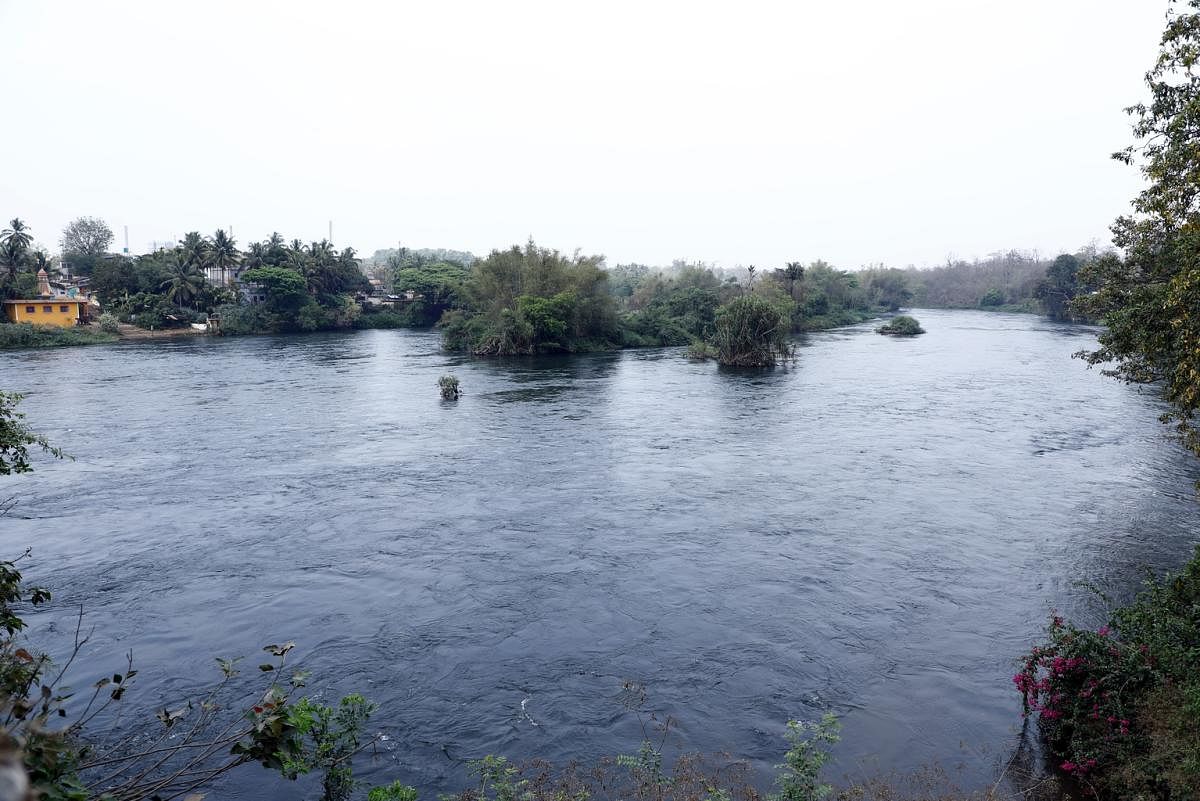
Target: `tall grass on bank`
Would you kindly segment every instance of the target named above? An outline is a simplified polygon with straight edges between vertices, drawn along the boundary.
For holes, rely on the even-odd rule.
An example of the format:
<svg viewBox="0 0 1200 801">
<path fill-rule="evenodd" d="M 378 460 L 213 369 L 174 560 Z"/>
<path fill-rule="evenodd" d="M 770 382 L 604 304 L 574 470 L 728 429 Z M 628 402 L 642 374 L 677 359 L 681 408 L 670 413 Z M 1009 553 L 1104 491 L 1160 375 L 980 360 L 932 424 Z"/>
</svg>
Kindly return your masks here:
<svg viewBox="0 0 1200 801">
<path fill-rule="evenodd" d="M 118 335 L 81 327 L 68 328 L 44 325 L 35 325 L 27 323 L 0 323 L 0 349 L 8 349 L 52 347 L 109 343 L 117 341 Z"/>
</svg>

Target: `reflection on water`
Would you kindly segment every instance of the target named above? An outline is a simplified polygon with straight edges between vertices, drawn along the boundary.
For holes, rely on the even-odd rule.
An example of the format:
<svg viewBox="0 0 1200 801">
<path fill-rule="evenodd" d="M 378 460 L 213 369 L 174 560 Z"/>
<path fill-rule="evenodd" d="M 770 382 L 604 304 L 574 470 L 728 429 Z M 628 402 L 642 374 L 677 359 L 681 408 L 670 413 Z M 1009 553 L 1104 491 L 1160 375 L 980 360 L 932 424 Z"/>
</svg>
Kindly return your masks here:
<svg viewBox="0 0 1200 801">
<path fill-rule="evenodd" d="M 0 543 L 8 553 L 35 546 L 30 575 L 58 590 L 55 607 L 37 618 L 41 636 L 62 644 L 72 608 L 81 602 L 100 626 L 88 656 L 114 665 L 133 646 L 147 704 L 209 670 L 212 656 L 254 652 L 264 642 L 295 638 L 328 695 L 358 688 L 382 704 L 378 720 L 396 746 L 374 771 L 437 791 L 462 779 L 461 760 L 490 752 L 566 760 L 636 750 L 642 727 L 620 701 L 625 679 L 646 685 L 649 710 L 675 721 L 670 748 L 732 751 L 766 770 L 781 756 L 783 721 L 831 708 L 845 718 L 845 738 L 836 755 L 842 772 L 968 759 L 967 780 L 982 783 L 1015 742 L 1020 710 L 1009 681 L 1015 657 L 1036 637 L 1049 609 L 1094 614 L 1080 577 L 1120 590 L 1137 581 L 1137 565 L 1176 566 L 1194 543 L 1200 517 L 1191 488 L 1198 469 L 1159 425 L 1156 398 L 1091 372 L 1069 354 L 1092 343 L 1094 330 L 1014 315 L 922 311 L 927 335 L 907 340 L 876 336 L 869 325 L 806 336 L 795 364 L 764 373 L 727 373 L 671 350 L 483 362 L 441 353 L 434 334 L 388 331 L 302 337 L 150 343 L 0 355 L 0 386 L 28 393 L 29 421 L 77 457 L 5 483 L 22 501 L 18 516 L 0 523 Z M 439 401 L 436 378 L 453 370 L 467 393 L 454 404 Z M 250 775 L 221 796 L 255 798 L 270 792 Z"/>
</svg>

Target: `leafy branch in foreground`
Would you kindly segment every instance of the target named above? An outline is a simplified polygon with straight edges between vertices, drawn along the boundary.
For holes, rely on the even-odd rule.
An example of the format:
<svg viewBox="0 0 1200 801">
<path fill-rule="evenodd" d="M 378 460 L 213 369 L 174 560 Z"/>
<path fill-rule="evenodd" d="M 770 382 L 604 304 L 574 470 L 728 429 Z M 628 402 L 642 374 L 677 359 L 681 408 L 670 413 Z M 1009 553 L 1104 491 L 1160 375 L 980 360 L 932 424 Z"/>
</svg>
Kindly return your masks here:
<svg viewBox="0 0 1200 801">
<path fill-rule="evenodd" d="M 0 475 L 30 472 L 32 468 L 29 462 L 28 448 L 32 446 L 39 447 L 44 451 L 57 458 L 64 458 L 65 454 L 62 450 L 50 444 L 45 438 L 30 431 L 24 424 L 25 415 L 15 408 L 23 396 L 19 394 L 0 391 Z"/>
<path fill-rule="evenodd" d="M 832 793 L 832 786 L 819 781 L 820 772 L 830 756 L 827 746 L 840 742 L 840 725 L 835 715 L 828 713 L 817 723 L 789 720 L 786 737 L 791 747 L 785 754 L 785 761 L 777 767 L 781 772 L 776 781 L 780 791 L 774 801 L 819 801 Z"/>
</svg>

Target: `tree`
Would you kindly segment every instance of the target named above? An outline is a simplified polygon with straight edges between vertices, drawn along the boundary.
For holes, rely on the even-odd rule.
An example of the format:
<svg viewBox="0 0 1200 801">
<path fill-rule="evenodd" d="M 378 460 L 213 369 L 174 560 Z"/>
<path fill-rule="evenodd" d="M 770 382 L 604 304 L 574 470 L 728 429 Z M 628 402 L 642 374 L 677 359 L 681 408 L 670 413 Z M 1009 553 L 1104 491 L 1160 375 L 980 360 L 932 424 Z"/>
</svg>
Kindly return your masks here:
<svg viewBox="0 0 1200 801">
<path fill-rule="evenodd" d="M 84 216 L 76 219 L 68 224 L 63 230 L 60 242 L 62 252 L 66 254 L 96 257 L 106 253 L 114 238 L 113 232 L 102 219 Z"/>
<path fill-rule="evenodd" d="M 211 242 L 208 252 L 207 265 L 222 271 L 233 271 L 242 259 L 242 255 L 236 246 L 236 241 L 223 230 L 217 230 Z"/>
<path fill-rule="evenodd" d="M 32 471 L 28 456 L 28 446 L 40 447 L 44 451 L 58 458 L 63 458 L 63 452 L 59 449 L 51 446 L 45 438 L 30 431 L 24 424 L 24 414 L 16 410 L 17 406 L 22 398 L 20 394 L 0 392 L 0 475 L 7 475 Z"/>
<path fill-rule="evenodd" d="M 877 268 L 870 271 L 867 276 L 868 291 L 873 298 L 875 305 L 894 313 L 910 301 L 913 293 L 909 288 L 907 278 L 903 271 L 894 268 L 886 269 Z"/>
<path fill-rule="evenodd" d="M 794 289 L 797 283 L 802 281 L 804 277 L 804 268 L 802 263 L 798 261 L 786 263 L 784 271 L 784 275 L 788 283 L 788 294 L 795 300 L 795 296 Z"/>
<path fill-rule="evenodd" d="M 197 231 L 187 232 L 179 244 L 179 248 L 188 264 L 200 271 L 208 265 L 211 248 L 210 242 Z"/>
<path fill-rule="evenodd" d="M 168 267 L 168 277 L 159 285 L 164 289 L 166 298 L 181 308 L 185 302 L 189 303 L 199 294 L 205 283 L 204 277 L 196 265 L 183 253 L 177 253 L 174 262 Z"/>
<path fill-rule="evenodd" d="M 431 325 L 437 322 L 441 315 L 455 304 L 462 293 L 468 270 L 457 263 L 438 262 L 431 264 L 401 268 L 394 273 L 393 282 L 397 292 L 411 291 L 421 297 L 412 304 L 420 310 L 413 315 L 414 322 L 425 325 Z"/>
<path fill-rule="evenodd" d="M 1103 320 L 1108 328 L 1099 335 L 1100 348 L 1081 354 L 1090 364 L 1111 363 L 1106 373 L 1131 382 L 1161 381 L 1164 395 L 1174 408 L 1172 415 L 1187 444 L 1200 455 L 1200 438 L 1192 422 L 1200 401 L 1200 176 L 1200 153 L 1195 144 L 1200 121 L 1200 0 L 1173 0 L 1157 60 L 1145 78 L 1151 97 L 1149 104 L 1137 104 L 1126 109 L 1135 119 L 1133 130 L 1137 143 L 1113 156 L 1128 165 L 1137 161 L 1149 184 L 1133 201 L 1134 215 L 1120 217 L 1112 227 L 1115 244 L 1125 256 L 1104 255 L 1086 267 L 1082 278 L 1097 289 L 1078 298 L 1075 307 L 1080 313 Z"/>
<path fill-rule="evenodd" d="M 27 261 L 27 252 L 20 244 L 18 240 L 10 239 L 0 243 L 0 265 L 6 269 L 8 278 L 10 283 L 15 280 L 17 274 Z"/>
<path fill-rule="evenodd" d="M 1047 275 L 1035 287 L 1033 296 L 1042 301 L 1050 318 L 1056 320 L 1072 320 L 1071 306 L 1079 287 L 1078 282 L 1079 262 L 1077 258 L 1067 253 L 1057 257 L 1047 270 Z"/>
<path fill-rule="evenodd" d="M 32 237 L 26 224 L 18 218 L 15 218 L 9 222 L 9 227 L 0 232 L 0 243 L 5 243 L 14 242 L 19 249 L 26 250 L 32 245 Z"/>
<path fill-rule="evenodd" d="M 242 281 L 260 285 L 266 290 L 269 304 L 273 311 L 282 312 L 296 312 L 308 298 L 307 283 L 303 275 L 292 269 L 277 267 L 263 267 L 243 272 Z"/>
<path fill-rule="evenodd" d="M 7 270 L 7 275 L 10 287 L 15 280 L 17 273 L 26 264 L 28 257 L 28 251 L 32 241 L 28 226 L 17 217 L 10 221 L 9 227 L 0 232 L 0 265 Z"/>
<path fill-rule="evenodd" d="M 617 347 L 621 341 L 613 297 L 608 290 L 607 276 L 601 256 L 566 256 L 555 250 L 539 247 L 531 239 L 524 248 L 516 246 L 504 251 L 495 251 L 472 267 L 464 294 L 464 309 L 446 320 L 445 343 L 449 348 L 470 350 L 479 355 L 505 355 L 535 353 L 550 350 L 584 351 Z M 556 324 L 537 326 L 552 320 L 563 321 L 566 329 L 560 334 Z"/>
</svg>

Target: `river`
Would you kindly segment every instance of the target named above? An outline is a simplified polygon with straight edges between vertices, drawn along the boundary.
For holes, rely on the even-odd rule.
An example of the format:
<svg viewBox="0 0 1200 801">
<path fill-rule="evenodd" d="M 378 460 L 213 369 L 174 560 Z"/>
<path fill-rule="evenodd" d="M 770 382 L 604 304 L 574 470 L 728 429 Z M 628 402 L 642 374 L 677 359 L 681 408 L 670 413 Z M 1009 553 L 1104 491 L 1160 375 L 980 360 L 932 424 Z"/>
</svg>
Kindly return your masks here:
<svg viewBox="0 0 1200 801">
<path fill-rule="evenodd" d="M 1098 622 L 1096 602 L 1074 582 L 1085 579 L 1127 595 L 1142 567 L 1181 565 L 1200 532 L 1197 463 L 1171 440 L 1155 395 L 1101 376 L 1070 355 L 1094 343 L 1095 330 L 1023 315 L 919 310 L 926 336 L 893 340 L 865 325 L 805 336 L 794 365 L 762 373 L 726 372 L 671 349 L 531 360 L 482 361 L 441 353 L 436 333 L 400 331 L 139 343 L 0 354 L 0 388 L 24 392 L 29 424 L 75 456 L 73 462 L 38 461 L 36 473 L 4 479 L 20 506 L 0 523 L 0 553 L 35 548 L 25 573 L 56 591 L 54 604 L 32 618 L 38 643 L 65 648 L 80 604 L 95 627 L 78 685 L 119 667 L 130 648 L 140 670 L 131 704 L 162 704 L 216 675 L 213 657 L 245 654 L 252 672 L 263 644 L 291 639 L 324 698 L 358 689 L 381 705 L 370 727 L 389 737 L 366 776 L 403 779 L 432 795 L 463 783 L 462 760 L 490 753 L 564 761 L 637 751 L 643 726 L 670 719 L 666 751 L 727 751 L 752 763 L 764 783 L 782 754 L 784 721 L 835 711 L 845 726 L 829 775 L 855 777 L 939 761 L 969 787 L 991 782 L 1019 739 L 1019 701 L 1010 682 L 1017 656 L 1037 638 L 1052 608 Z M 291 799 L 296 791 L 248 768 L 220 797 Z M 457 374 L 466 394 L 455 403 L 438 399 L 437 377 Z M 643 715 L 628 709 L 627 680 L 645 686 Z"/>
</svg>

